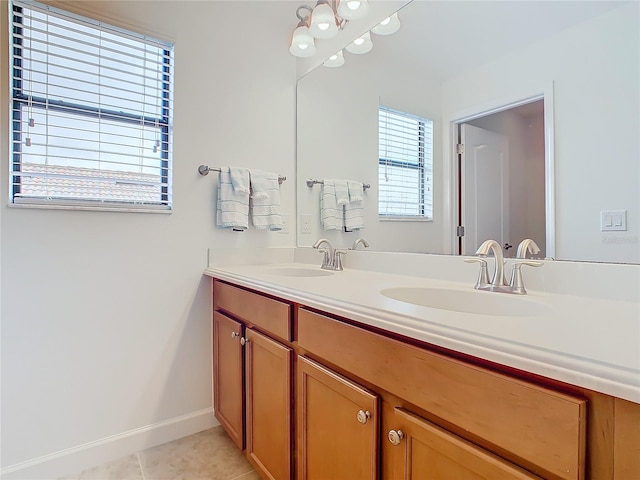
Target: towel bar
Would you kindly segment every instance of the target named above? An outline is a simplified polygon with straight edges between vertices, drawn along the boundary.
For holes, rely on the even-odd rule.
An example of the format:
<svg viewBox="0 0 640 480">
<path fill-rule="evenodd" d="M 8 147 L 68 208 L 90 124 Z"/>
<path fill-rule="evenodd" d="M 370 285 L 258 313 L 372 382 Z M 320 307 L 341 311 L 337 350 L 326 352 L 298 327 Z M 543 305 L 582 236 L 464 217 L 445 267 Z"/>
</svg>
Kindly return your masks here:
<svg viewBox="0 0 640 480">
<path fill-rule="evenodd" d="M 218 172 L 222 169 L 219 167 L 210 167 L 206 165 L 200 165 L 198 169 L 198 171 L 202 176 L 206 176 L 211 171 L 218 171 Z M 286 176 L 282 176 L 280 175 L 279 174 L 278 179 L 279 184 L 281 184 L 286 180 Z"/>
<path fill-rule="evenodd" d="M 324 184 L 323 180 L 311 179 L 307 179 L 306 182 L 307 186 L 310 187 L 311 187 L 316 184 Z M 372 186 L 369 184 L 363 183 L 363 190 L 366 190 Z"/>
</svg>

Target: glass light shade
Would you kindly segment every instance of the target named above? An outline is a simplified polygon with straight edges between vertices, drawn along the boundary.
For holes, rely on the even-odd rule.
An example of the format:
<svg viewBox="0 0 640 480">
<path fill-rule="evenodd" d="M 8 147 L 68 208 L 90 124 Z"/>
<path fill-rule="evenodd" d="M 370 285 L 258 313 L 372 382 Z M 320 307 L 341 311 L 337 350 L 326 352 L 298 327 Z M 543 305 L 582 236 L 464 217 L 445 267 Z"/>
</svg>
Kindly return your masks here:
<svg viewBox="0 0 640 480">
<path fill-rule="evenodd" d="M 349 52 L 355 54 L 364 54 L 368 52 L 373 48 L 373 45 L 370 34 L 371 33 L 367 32 L 365 34 L 355 40 L 345 48 Z"/>
<path fill-rule="evenodd" d="M 381 35 L 390 35 L 398 31 L 400 27 L 400 22 L 398 17 L 398 13 L 396 12 L 381 22 L 371 30 L 374 34 Z"/>
<path fill-rule="evenodd" d="M 365 17 L 368 11 L 368 0 L 340 0 L 337 8 L 337 12 L 340 17 L 349 20 L 359 19 Z"/>
<path fill-rule="evenodd" d="M 309 27 L 309 31 L 313 37 L 320 39 L 325 39 L 334 37 L 338 32 L 334 11 L 329 4 L 318 2 L 318 3 L 313 10 L 311 17 L 311 22 Z"/>
<path fill-rule="evenodd" d="M 308 28 L 304 22 L 300 22 L 293 34 L 290 49 L 291 54 L 297 57 L 309 57 L 315 55 L 316 49 L 314 39 L 310 33 Z"/>
<path fill-rule="evenodd" d="M 345 61 L 342 49 L 335 54 L 331 56 L 326 60 L 323 62 L 323 66 L 331 68 L 336 68 L 341 66 L 344 65 Z"/>
</svg>

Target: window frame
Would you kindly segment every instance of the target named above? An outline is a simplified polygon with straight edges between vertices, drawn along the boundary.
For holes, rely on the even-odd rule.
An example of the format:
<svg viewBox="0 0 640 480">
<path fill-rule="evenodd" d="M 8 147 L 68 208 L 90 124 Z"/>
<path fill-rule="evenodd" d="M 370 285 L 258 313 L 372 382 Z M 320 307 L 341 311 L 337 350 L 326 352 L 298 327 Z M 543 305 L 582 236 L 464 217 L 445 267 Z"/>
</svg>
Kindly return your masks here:
<svg viewBox="0 0 640 480">
<path fill-rule="evenodd" d="M 380 206 L 380 194 L 381 188 L 379 184 L 378 193 L 378 217 L 380 221 L 415 221 L 419 222 L 428 221 L 433 221 L 433 174 L 427 182 L 427 157 L 426 153 L 427 145 L 426 124 L 430 122 L 432 132 L 430 138 L 431 141 L 430 148 L 433 153 L 433 128 L 434 123 L 431 119 L 382 105 L 379 105 L 378 110 L 379 118 L 382 111 L 390 113 L 415 120 L 418 126 L 417 140 L 418 150 L 417 162 L 396 160 L 384 158 L 381 151 L 379 140 L 378 169 L 378 176 L 380 176 L 380 168 L 388 166 L 410 170 L 414 170 L 418 172 L 418 184 L 417 193 L 419 200 L 416 204 L 419 214 L 414 215 L 387 213 L 382 213 Z M 427 208 L 426 195 L 427 187 L 431 189 L 431 207 L 429 212 Z M 433 170 L 433 154 L 429 160 L 431 171 Z"/>
<path fill-rule="evenodd" d="M 51 6 L 28 0 L 13 1 L 9 0 L 9 46 L 11 50 L 9 70 L 10 78 L 11 131 L 10 152 L 12 160 L 9 166 L 11 180 L 9 206 L 15 207 L 138 212 L 172 213 L 172 168 L 171 139 L 173 100 L 172 95 L 173 43 L 155 39 L 143 34 L 128 30 Z M 160 194 L 157 202 L 144 202 L 109 200 L 92 201 L 78 197 L 62 197 L 51 200 L 40 197 L 20 197 L 21 176 L 15 174 L 21 172 L 24 137 L 23 116 L 25 108 L 56 111 L 69 114 L 116 122 L 121 125 L 132 125 L 157 128 L 159 132 L 160 166 Z M 162 61 L 161 82 L 158 92 L 162 94 L 161 113 L 159 117 L 107 109 L 101 106 L 97 107 L 81 103 L 67 102 L 43 96 L 24 94 L 23 81 L 22 51 L 24 34 L 22 24 L 24 7 L 30 8 L 86 26 L 90 26 L 97 31 L 105 31 L 113 35 L 136 38 L 142 42 L 152 40 L 162 51 Z M 125 170 L 113 170 L 120 173 Z"/>
</svg>

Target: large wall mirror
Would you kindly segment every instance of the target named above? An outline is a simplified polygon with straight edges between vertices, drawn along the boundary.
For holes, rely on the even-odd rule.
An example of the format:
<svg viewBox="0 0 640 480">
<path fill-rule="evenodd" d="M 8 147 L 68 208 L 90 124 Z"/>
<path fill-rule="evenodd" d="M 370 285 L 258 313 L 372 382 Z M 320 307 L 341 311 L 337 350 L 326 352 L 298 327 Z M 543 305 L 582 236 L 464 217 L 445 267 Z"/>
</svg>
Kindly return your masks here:
<svg viewBox="0 0 640 480">
<path fill-rule="evenodd" d="M 297 87 L 297 182 L 298 246 L 309 246 L 323 236 L 339 247 L 349 247 L 359 236 L 368 239 L 372 250 L 470 255 L 487 236 L 502 241 L 507 257 L 516 254 L 511 246 L 526 238 L 534 238 L 546 255 L 562 260 L 627 263 L 640 263 L 640 4 L 634 1 L 462 2 L 412 0 L 398 11 L 401 29 L 392 36 L 372 36 L 373 50 L 363 56 L 344 52 L 345 64 L 337 69 L 318 66 L 300 78 Z M 410 221 L 378 217 L 380 183 L 378 137 L 380 105 L 429 119 L 433 122 L 432 171 L 428 172 L 433 205 L 431 218 Z M 307 186 L 306 179 L 350 179 L 372 185 L 364 194 L 364 229 L 352 232 L 323 230 L 320 219 L 321 185 Z M 482 207 L 481 194 L 493 198 L 494 203 Z M 462 222 L 466 234 L 460 239 L 455 228 Z M 462 152 L 454 145 L 466 143 Z"/>
</svg>

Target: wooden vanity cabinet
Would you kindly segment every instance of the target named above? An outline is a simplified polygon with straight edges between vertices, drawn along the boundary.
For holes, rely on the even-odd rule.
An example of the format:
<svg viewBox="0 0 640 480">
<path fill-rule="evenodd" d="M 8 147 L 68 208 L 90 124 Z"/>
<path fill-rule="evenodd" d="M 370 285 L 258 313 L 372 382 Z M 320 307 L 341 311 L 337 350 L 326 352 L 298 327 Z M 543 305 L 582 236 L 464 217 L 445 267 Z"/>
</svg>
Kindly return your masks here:
<svg viewBox="0 0 640 480">
<path fill-rule="evenodd" d="M 274 480 L 291 480 L 293 470 L 292 459 L 292 364 L 293 360 L 291 342 L 291 305 L 214 280 L 213 348 L 214 364 L 214 403 L 215 415 L 232 439 L 241 449 L 246 447 L 246 456 L 263 479 Z"/>
<path fill-rule="evenodd" d="M 297 479 L 302 480 L 374 480 L 378 478 L 379 410 L 379 397 L 374 393 L 319 364 L 300 355 L 297 359 L 298 383 L 297 393 L 298 469 Z"/>
<path fill-rule="evenodd" d="M 340 317 L 325 314 L 214 279 L 213 349 L 215 415 L 234 441 L 245 453 L 263 480 L 434 480 L 473 479 L 622 480 L 640 479 L 640 405 L 611 396 L 444 353 L 417 342 L 399 338 Z"/>
</svg>

